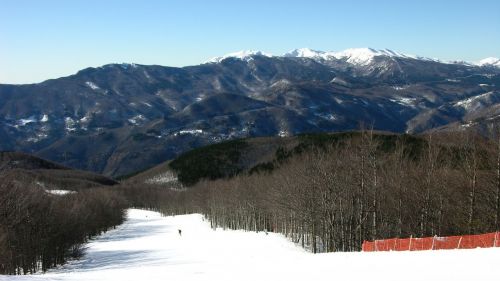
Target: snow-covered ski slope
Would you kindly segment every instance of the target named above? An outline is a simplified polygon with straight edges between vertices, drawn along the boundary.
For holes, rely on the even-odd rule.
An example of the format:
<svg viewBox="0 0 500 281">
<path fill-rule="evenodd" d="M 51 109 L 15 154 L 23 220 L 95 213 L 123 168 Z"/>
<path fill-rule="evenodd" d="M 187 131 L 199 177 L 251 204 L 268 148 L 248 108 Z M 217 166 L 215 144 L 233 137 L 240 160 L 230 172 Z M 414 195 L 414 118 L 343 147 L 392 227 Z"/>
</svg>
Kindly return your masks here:
<svg viewBox="0 0 500 281">
<path fill-rule="evenodd" d="M 118 228 L 108 232 L 89 243 L 84 257 L 47 273 L 28 276 L 0 276 L 0 280 L 152 280 L 232 280 L 343 280 L 387 280 L 454 280 L 500 280 L 500 248 L 411 252 L 344 253 L 313 254 L 308 253 L 279 235 L 238 231 L 211 230 L 208 222 L 203 220 L 201 215 L 187 215 L 171 217 L 163 217 L 155 212 L 132 209 L 128 211 L 128 220 Z M 182 229 L 182 235 L 178 235 L 178 229 Z"/>
</svg>

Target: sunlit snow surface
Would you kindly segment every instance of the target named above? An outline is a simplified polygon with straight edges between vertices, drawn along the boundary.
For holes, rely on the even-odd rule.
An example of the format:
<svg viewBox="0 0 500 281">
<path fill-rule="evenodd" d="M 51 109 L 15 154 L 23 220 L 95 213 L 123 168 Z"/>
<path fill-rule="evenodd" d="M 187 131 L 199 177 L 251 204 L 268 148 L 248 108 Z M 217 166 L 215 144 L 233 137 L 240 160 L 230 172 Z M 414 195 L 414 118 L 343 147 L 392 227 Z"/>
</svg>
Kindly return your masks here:
<svg viewBox="0 0 500 281">
<path fill-rule="evenodd" d="M 7 277 L 0 275 L 0 280 L 174 280 L 339 280 L 466 280 L 500 280 L 500 268 L 497 263 L 500 258 L 500 248 L 468 250 L 409 252 L 349 253 L 311 254 L 294 245 L 280 235 L 237 231 L 210 230 L 208 222 L 202 220 L 202 215 L 187 215 L 171 217 L 161 217 L 158 213 L 140 210 L 128 210 L 128 219 L 124 224 L 89 243 L 85 256 L 81 260 L 71 262 L 64 266 L 39 275 Z M 178 233 L 178 229 L 182 229 L 182 237 Z"/>
</svg>

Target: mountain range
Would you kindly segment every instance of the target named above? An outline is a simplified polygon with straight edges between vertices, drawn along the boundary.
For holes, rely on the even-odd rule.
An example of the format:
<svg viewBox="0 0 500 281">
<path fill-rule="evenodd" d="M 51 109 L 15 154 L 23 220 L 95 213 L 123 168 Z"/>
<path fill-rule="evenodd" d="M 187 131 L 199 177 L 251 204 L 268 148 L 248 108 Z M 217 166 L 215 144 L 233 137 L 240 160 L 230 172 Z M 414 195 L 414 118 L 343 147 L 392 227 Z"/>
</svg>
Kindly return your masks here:
<svg viewBox="0 0 500 281">
<path fill-rule="evenodd" d="M 154 65 L 114 64 L 84 69 L 73 75 L 36 84 L 16 85 L 0 84 L 0 150 L 28 152 L 70 167 L 98 172 L 110 176 L 120 176 L 148 168 L 196 147 L 231 139 L 262 136 L 288 136 L 308 132 L 321 132 L 353 130 L 364 124 L 379 130 L 417 134 L 435 130 L 459 130 L 472 127 L 482 130 L 500 117 L 500 60 L 493 58 L 483 60 L 476 64 L 465 62 L 447 62 L 385 50 L 363 48 L 334 52 L 325 52 L 300 48 L 277 57 L 260 51 L 245 51 L 214 58 L 200 65 L 177 68 Z"/>
</svg>

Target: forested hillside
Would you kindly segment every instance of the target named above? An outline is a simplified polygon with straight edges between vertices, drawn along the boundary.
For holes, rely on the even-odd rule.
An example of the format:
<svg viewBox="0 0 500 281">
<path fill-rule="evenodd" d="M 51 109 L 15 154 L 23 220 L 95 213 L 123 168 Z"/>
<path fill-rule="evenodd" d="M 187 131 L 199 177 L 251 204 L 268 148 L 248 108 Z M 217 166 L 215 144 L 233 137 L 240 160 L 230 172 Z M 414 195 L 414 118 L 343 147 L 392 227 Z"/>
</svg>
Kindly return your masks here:
<svg viewBox="0 0 500 281">
<path fill-rule="evenodd" d="M 127 205 L 125 199 L 114 192 L 116 182 L 108 178 L 87 172 L 72 170 L 51 162 L 25 154 L 10 152 L 1 152 L 0 157 L 0 274 L 25 274 L 40 271 L 62 264 L 70 258 L 77 257 L 82 253 L 82 245 L 92 237 L 101 233 L 112 227 L 122 223 L 124 218 L 124 209 Z"/>
<path fill-rule="evenodd" d="M 490 232 L 499 229 L 500 207 L 500 175 L 498 138 L 488 139 L 468 133 L 427 135 L 420 137 L 381 134 L 365 131 L 360 133 L 340 134 L 333 137 L 317 136 L 307 138 L 331 140 L 301 150 L 299 146 L 279 153 L 289 156 L 274 169 L 251 173 L 247 172 L 233 177 L 202 181 L 183 191 L 157 186 L 147 188 L 138 184 L 124 189 L 134 201 L 134 205 L 160 210 L 167 214 L 174 214 L 198 212 L 203 213 L 211 222 L 213 227 L 280 232 L 314 252 L 335 251 L 359 251 L 363 240 L 396 237 L 416 237 Z"/>
</svg>

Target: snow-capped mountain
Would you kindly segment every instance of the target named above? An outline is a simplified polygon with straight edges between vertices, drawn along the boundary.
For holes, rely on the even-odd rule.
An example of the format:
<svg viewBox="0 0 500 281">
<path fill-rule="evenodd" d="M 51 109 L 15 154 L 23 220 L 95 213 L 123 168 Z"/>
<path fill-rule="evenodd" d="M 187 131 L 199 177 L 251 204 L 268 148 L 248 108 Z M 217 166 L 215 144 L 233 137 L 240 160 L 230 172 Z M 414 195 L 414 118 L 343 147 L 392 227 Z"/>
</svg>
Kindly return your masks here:
<svg viewBox="0 0 500 281">
<path fill-rule="evenodd" d="M 271 57 L 273 56 L 269 54 L 261 51 L 247 50 L 243 50 L 241 51 L 235 52 L 227 54 L 223 56 L 217 57 L 215 57 L 207 61 L 206 63 L 219 63 L 224 60 L 228 58 L 234 58 L 242 60 L 249 60 L 254 56 L 262 56 Z"/>
<path fill-rule="evenodd" d="M 314 50 L 307 48 L 299 48 L 301 49 L 296 49 L 291 51 L 284 54 L 283 53 L 283 57 L 299 57 L 303 58 L 322 59 L 328 59 L 329 57 L 329 53 L 327 52 Z"/>
<path fill-rule="evenodd" d="M 428 61 L 432 61 L 451 64 L 458 64 L 471 66 L 475 65 L 482 66 L 493 66 L 500 67 L 500 59 L 492 57 L 484 59 L 476 63 L 467 62 L 462 60 L 450 61 L 443 61 L 438 59 L 406 54 L 388 49 L 379 50 L 371 48 L 352 48 L 337 52 L 331 51 L 325 51 L 315 50 L 308 48 L 298 48 L 280 55 L 273 55 L 262 51 L 246 50 L 227 54 L 223 56 L 212 58 L 205 63 L 219 63 L 226 59 L 231 58 L 248 61 L 254 56 L 301 58 L 307 58 L 319 61 L 344 61 L 355 66 L 366 66 L 374 62 L 375 57 L 390 58 L 402 58 Z"/>
<path fill-rule="evenodd" d="M 408 55 L 387 49 L 381 50 L 377 50 L 370 48 L 357 48 L 347 49 L 339 52 L 325 51 L 320 51 L 307 48 L 299 48 L 276 57 L 284 57 L 307 58 L 318 60 L 344 60 L 351 64 L 364 65 L 369 64 L 376 57 L 389 57 L 412 58 L 417 58 L 416 56 Z M 246 50 L 227 54 L 223 56 L 213 58 L 206 62 L 209 63 L 219 63 L 224 60 L 230 58 L 234 58 L 244 60 L 248 60 L 254 56 L 264 56 L 271 57 L 274 55 L 261 51 Z M 426 58 L 418 58 L 421 59 L 428 59 Z"/>
<path fill-rule="evenodd" d="M 481 66 L 493 66 L 500 67 L 500 59 L 493 57 L 488 57 L 490 58 L 486 58 L 478 62 L 478 65 Z"/>
<path fill-rule="evenodd" d="M 344 60 L 349 63 L 357 65 L 366 65 L 372 62 L 375 57 L 389 57 L 412 58 L 417 58 L 413 56 L 400 53 L 387 49 L 381 50 L 377 50 L 370 48 L 357 48 L 347 49 L 343 51 L 339 52 L 330 52 L 318 51 L 307 48 L 300 49 L 296 49 L 292 51 L 288 52 L 283 55 L 285 57 L 299 57 L 316 59 L 331 60 Z"/>
<path fill-rule="evenodd" d="M 489 122 L 500 116 L 500 68 L 490 67 L 498 62 L 489 58 L 482 66 L 460 63 L 447 63 L 408 55 L 393 51 L 363 48 L 334 52 L 325 52 L 299 48 L 278 57 L 259 51 L 239 52 L 213 59 L 210 63 L 180 68 L 131 64 L 114 64 L 85 69 L 71 76 L 28 85 L 0 85 L 0 150 L 18 150 L 28 152 L 78 169 L 88 169 L 114 176 L 126 174 L 164 161 L 192 148 L 229 139 L 260 136 L 286 136 L 306 132 L 342 131 L 356 129 L 359 123 L 373 124 L 376 129 L 389 131 L 417 133 L 446 126 Z"/>
</svg>

